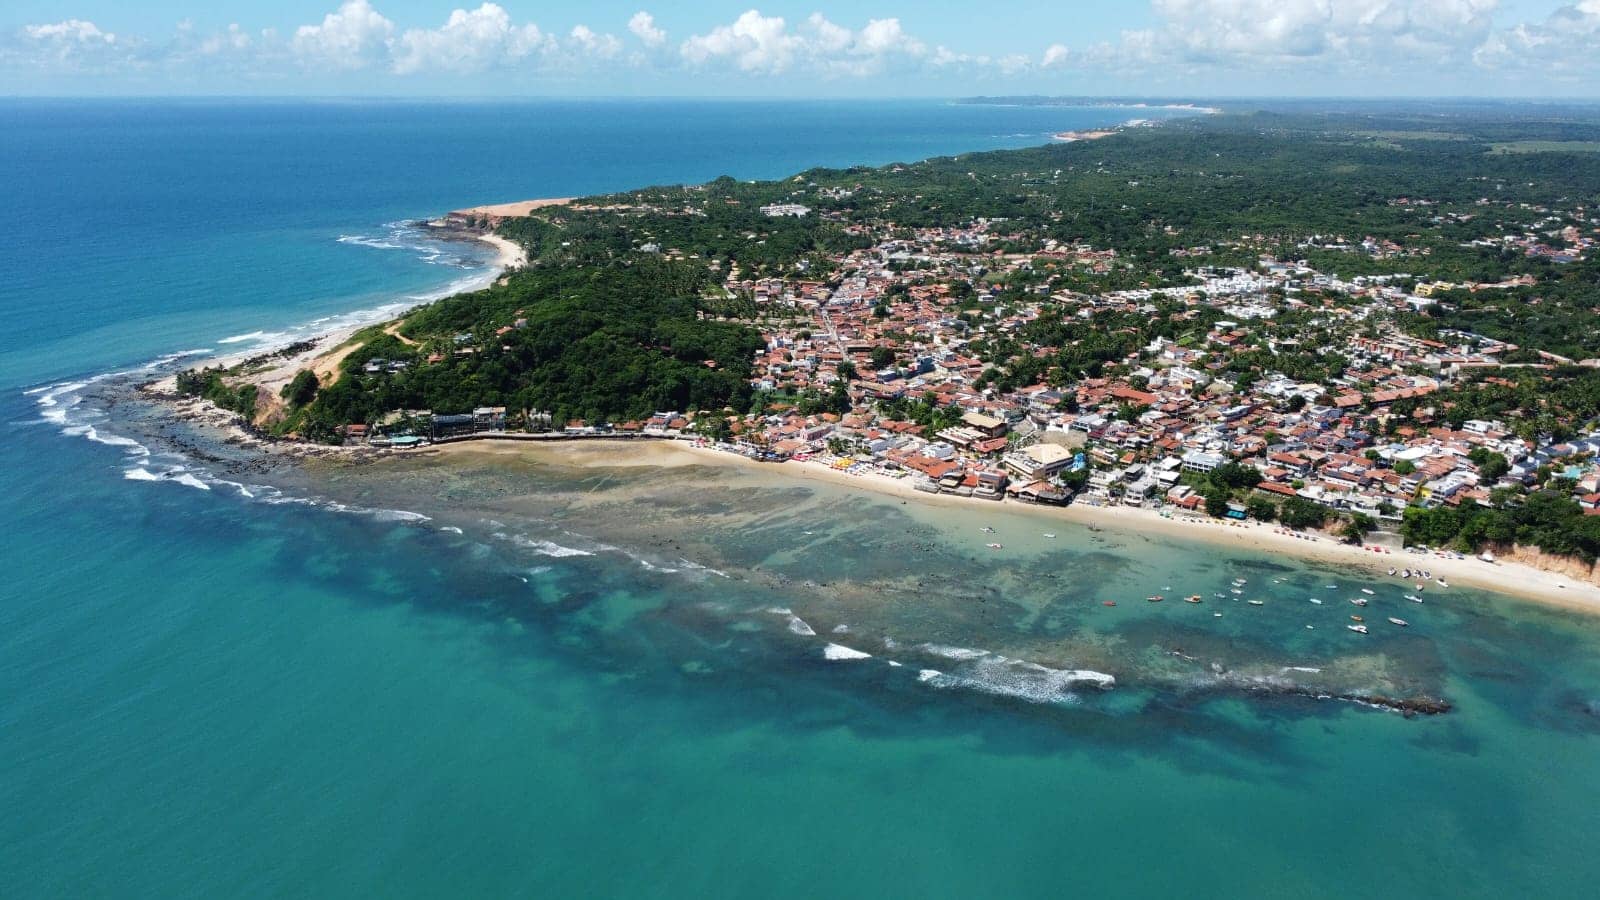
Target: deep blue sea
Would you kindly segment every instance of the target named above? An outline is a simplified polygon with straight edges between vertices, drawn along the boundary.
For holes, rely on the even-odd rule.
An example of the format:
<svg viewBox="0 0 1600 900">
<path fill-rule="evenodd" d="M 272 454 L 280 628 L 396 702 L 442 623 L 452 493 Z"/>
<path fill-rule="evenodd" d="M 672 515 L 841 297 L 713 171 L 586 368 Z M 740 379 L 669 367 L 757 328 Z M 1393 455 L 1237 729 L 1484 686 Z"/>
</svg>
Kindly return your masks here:
<svg viewBox="0 0 1600 900">
<path fill-rule="evenodd" d="M 133 416 L 94 392 L 94 378 L 172 354 L 267 346 L 351 316 L 413 303 L 488 274 L 482 247 L 431 242 L 406 223 L 466 205 L 710 179 L 776 177 L 816 165 L 852 165 L 1043 143 L 1050 133 L 1158 115 L 1151 110 L 963 106 L 937 102 L 286 102 L 0 100 L 0 513 L 0 893 L 7 897 L 428 896 L 1587 897 L 1600 877 L 1600 622 L 1457 588 L 1416 608 L 1368 576 L 1182 543 L 1045 525 L 1019 512 L 926 509 L 773 475 L 645 460 L 471 458 L 297 473 L 285 483 L 181 444 L 132 443 Z M 1304 603 L 1369 583 L 1413 625 L 1352 644 L 1342 608 Z M 1456 709 L 1421 720 L 1314 696 L 1321 686 L 1443 694 Z M 1131 603 L 1152 591 L 1219 593 L 1241 576 L 1267 606 Z M 1110 692 L 1073 680 L 1079 668 L 1115 672 Z M 977 515 L 1004 536 L 1005 553 L 985 552 Z"/>
</svg>

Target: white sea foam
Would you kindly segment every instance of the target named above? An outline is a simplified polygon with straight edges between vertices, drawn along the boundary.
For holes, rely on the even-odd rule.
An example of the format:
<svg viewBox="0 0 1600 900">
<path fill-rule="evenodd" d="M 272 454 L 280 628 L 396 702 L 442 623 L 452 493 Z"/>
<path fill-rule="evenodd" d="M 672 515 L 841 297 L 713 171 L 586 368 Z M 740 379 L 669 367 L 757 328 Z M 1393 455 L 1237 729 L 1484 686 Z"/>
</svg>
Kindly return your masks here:
<svg viewBox="0 0 1600 900">
<path fill-rule="evenodd" d="M 192 474 L 184 472 L 185 473 L 169 474 L 166 479 L 186 486 L 207 491 L 211 490 L 210 486 Z"/>
<path fill-rule="evenodd" d="M 418 523 L 431 521 L 431 517 L 413 511 L 394 509 L 377 509 L 375 510 L 350 510 L 357 512 L 369 512 L 377 521 L 393 522 Z"/>
<path fill-rule="evenodd" d="M 731 577 L 723 571 L 703 565 L 681 557 L 676 560 L 686 569 L 694 571 L 703 572 L 725 578 Z"/>
<path fill-rule="evenodd" d="M 336 239 L 339 243 L 371 249 L 408 251 L 414 253 L 418 259 L 431 264 L 465 268 L 479 265 L 476 261 L 462 251 L 442 242 L 426 231 L 409 222 L 391 222 L 381 226 L 387 231 L 383 235 L 357 234 L 341 234 Z"/>
<path fill-rule="evenodd" d="M 816 632 L 809 624 L 797 616 L 791 615 L 788 620 L 788 630 L 795 634 L 802 636 L 815 636 Z"/>
<path fill-rule="evenodd" d="M 317 501 L 311 498 L 279 494 L 271 496 L 260 498 L 259 502 L 271 505 L 294 505 L 317 506 L 322 505 Z"/>
<path fill-rule="evenodd" d="M 837 661 L 866 659 L 871 658 L 871 654 L 833 643 L 828 643 L 823 650 L 824 658 Z"/>
<path fill-rule="evenodd" d="M 103 434 L 93 425 L 82 424 L 78 425 L 68 426 L 62 429 L 62 434 L 69 436 L 80 436 L 93 442 L 105 445 L 124 448 L 130 453 L 138 455 L 148 455 L 148 449 L 138 441 L 117 434 Z"/>
<path fill-rule="evenodd" d="M 510 535 L 498 532 L 491 536 L 504 540 L 524 549 L 530 550 L 541 555 L 558 558 L 582 556 L 594 556 L 593 552 L 586 550 L 564 546 L 547 540 L 535 539 L 522 535 Z"/>
<path fill-rule="evenodd" d="M 287 338 L 286 332 L 271 332 L 258 330 L 242 334 L 230 336 L 218 339 L 217 343 L 225 345 L 250 342 L 260 343 Z"/>
<path fill-rule="evenodd" d="M 442 526 L 438 529 L 442 532 L 450 533 L 460 535 L 464 533 L 461 528 L 454 526 Z"/>
<path fill-rule="evenodd" d="M 403 249 L 403 245 L 393 241 L 373 238 L 359 235 L 341 235 L 336 239 L 340 243 L 361 246 L 376 249 Z"/>
<path fill-rule="evenodd" d="M 924 651 L 939 656 L 956 660 L 968 660 L 980 658 L 988 655 L 988 651 L 984 650 L 925 643 L 919 647 Z"/>
<path fill-rule="evenodd" d="M 138 371 L 153 371 L 164 367 L 186 357 L 211 354 L 215 352 L 214 348 L 197 348 L 179 351 L 159 356 L 140 367 Z"/>
<path fill-rule="evenodd" d="M 40 420 L 46 423 L 58 425 L 67 425 L 70 412 L 81 402 L 81 397 L 74 393 L 88 386 L 88 382 L 65 382 L 40 389 L 35 402 L 40 411 Z"/>
<path fill-rule="evenodd" d="M 955 673 L 946 673 L 928 669 L 922 670 L 918 680 L 940 689 L 965 689 L 996 696 L 1009 697 L 1040 704 L 1075 703 L 1081 699 L 1071 689 L 1075 686 L 1087 684 L 1105 690 L 1115 686 L 1115 676 L 1091 670 L 1077 669 L 1053 669 L 1039 664 L 987 653 Z"/>
<path fill-rule="evenodd" d="M 136 467 L 124 471 L 124 478 L 128 480 L 139 481 L 160 481 L 160 477 L 143 468 Z"/>
</svg>

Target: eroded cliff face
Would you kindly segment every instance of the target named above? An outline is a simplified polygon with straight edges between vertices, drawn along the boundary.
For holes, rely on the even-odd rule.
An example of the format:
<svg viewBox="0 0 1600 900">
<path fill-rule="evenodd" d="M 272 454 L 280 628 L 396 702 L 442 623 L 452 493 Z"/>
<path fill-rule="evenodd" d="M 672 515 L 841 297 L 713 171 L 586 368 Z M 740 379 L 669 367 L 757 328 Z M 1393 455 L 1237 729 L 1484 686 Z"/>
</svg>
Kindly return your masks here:
<svg viewBox="0 0 1600 900">
<path fill-rule="evenodd" d="M 1583 582 L 1600 585 L 1600 567 L 1577 558 L 1549 554 L 1537 548 L 1518 545 L 1504 545 L 1491 548 L 1497 559 L 1507 562 L 1514 562 L 1557 573 Z"/>
</svg>

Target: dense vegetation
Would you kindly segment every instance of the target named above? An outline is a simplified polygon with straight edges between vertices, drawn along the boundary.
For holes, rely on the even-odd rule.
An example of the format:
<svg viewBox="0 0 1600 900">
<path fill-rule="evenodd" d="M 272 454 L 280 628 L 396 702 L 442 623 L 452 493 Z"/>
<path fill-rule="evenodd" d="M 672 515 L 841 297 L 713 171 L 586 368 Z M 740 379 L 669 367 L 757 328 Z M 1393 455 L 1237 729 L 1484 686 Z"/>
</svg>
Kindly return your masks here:
<svg viewBox="0 0 1600 900">
<path fill-rule="evenodd" d="M 1548 491 L 1538 491 L 1527 496 L 1521 503 L 1500 508 L 1439 506 L 1433 508 L 1411 507 L 1404 511 L 1402 534 L 1408 543 L 1437 547 L 1452 546 L 1467 551 L 1476 551 L 1486 545 L 1508 545 L 1513 543 L 1537 547 L 1548 554 L 1576 557 L 1590 563 L 1600 557 L 1600 517 L 1587 516 L 1570 497 Z"/>
<path fill-rule="evenodd" d="M 763 343 L 758 333 L 748 327 L 700 318 L 698 294 L 707 287 L 705 268 L 637 256 L 593 266 L 536 267 L 516 273 L 492 288 L 444 299 L 411 313 L 396 333 L 374 330 L 361 335 L 361 344 L 342 361 L 340 379 L 316 392 L 307 409 L 307 425 L 370 422 L 393 410 L 430 410 L 436 413 L 462 413 L 480 406 L 505 406 L 515 417 L 542 411 L 559 424 L 574 419 L 602 422 L 644 417 L 655 411 L 746 407 L 751 359 Z"/>
<path fill-rule="evenodd" d="M 247 419 L 253 416 L 256 409 L 258 389 L 254 384 L 245 384 L 235 387 L 225 382 L 223 369 L 217 368 L 207 368 L 180 372 L 176 377 L 176 388 L 181 395 L 203 398 L 222 408 L 235 412 Z"/>
<path fill-rule="evenodd" d="M 1066 387 L 1085 377 L 1124 376 L 1156 337 L 1195 347 L 1224 314 L 1158 299 L 1151 314 L 1106 309 L 1070 316 L 1044 314 L 1009 332 L 984 327 L 1009 308 L 1048 303 L 1052 291 L 1086 294 L 1197 283 L 1185 270 L 1208 266 L 1254 266 L 1262 256 L 1301 261 L 1335 277 L 1385 276 L 1404 289 L 1442 281 L 1431 307 L 1385 319 L 1420 337 L 1463 331 L 1520 345 L 1505 360 L 1542 366 L 1470 377 L 1427 398 L 1396 401 L 1381 429 L 1497 418 L 1530 440 L 1566 439 L 1600 418 L 1600 370 L 1541 357 L 1540 350 L 1577 360 L 1600 357 L 1600 258 L 1555 259 L 1504 238 L 1530 235 L 1557 245 L 1565 227 L 1591 234 L 1600 197 L 1600 154 L 1575 149 L 1600 140 L 1600 126 L 1558 106 L 1517 115 L 1462 106 L 1433 115 L 1376 107 L 1316 113 L 1283 105 L 1272 111 L 1171 121 L 1159 129 L 1130 129 L 1106 140 L 956 156 L 875 168 L 813 169 L 784 180 L 653 187 L 595 198 L 583 207 L 553 207 L 501 224 L 499 232 L 527 247 L 530 265 L 490 289 L 441 300 L 410 314 L 398 327 L 365 330 L 330 384 L 304 372 L 282 392 L 287 414 L 278 427 L 318 439 L 336 439 L 336 427 L 414 409 L 456 414 L 481 406 L 507 406 L 513 424 L 544 412 L 557 427 L 569 419 L 619 422 L 666 410 L 846 412 L 851 406 L 843 384 L 787 396 L 751 395 L 748 382 L 760 322 L 786 313 L 723 284 L 734 277 L 830 282 L 838 256 L 881 240 L 988 219 L 988 244 L 950 247 L 972 255 L 940 278 L 972 353 L 985 364 L 977 387 L 1005 392 L 1042 381 Z M 1492 506 L 1408 510 L 1402 531 L 1410 542 L 1470 548 L 1513 540 L 1592 559 L 1600 548 L 1600 526 L 1549 486 L 1549 473 L 1540 472 L 1528 496 L 1497 496 Z M 1275 319 L 1281 341 L 1250 333 L 1209 374 L 1237 391 L 1270 374 L 1326 385 L 1348 375 L 1320 304 L 1350 304 L 1350 297 L 1331 291 Z M 1264 496 L 1251 467 L 1229 465 L 1193 482 L 1215 515 L 1243 503 L 1251 515 L 1297 527 L 1323 526 L 1332 514 L 1310 500 Z M 218 371 L 181 376 L 180 389 L 249 415 L 259 398 Z M 956 422 L 961 412 L 927 396 L 881 403 L 879 413 L 935 430 Z M 1038 253 L 1049 240 L 1105 252 L 1104 265 L 1084 266 Z M 771 217 L 759 210 L 767 203 L 803 203 L 812 215 Z M 1030 265 L 992 270 L 986 254 L 1032 254 Z M 1473 460 L 1490 481 L 1504 472 L 1503 460 Z M 900 282 L 876 312 L 883 319 L 908 288 Z M 1371 523 L 1350 519 L 1346 534 L 1358 538 Z M 885 350 L 870 360 L 875 368 L 898 362 Z M 1118 416 L 1130 420 L 1144 410 L 1127 404 Z M 724 434 L 730 423 L 717 415 L 708 421 Z M 916 262 L 902 258 L 888 267 L 915 270 Z"/>
</svg>

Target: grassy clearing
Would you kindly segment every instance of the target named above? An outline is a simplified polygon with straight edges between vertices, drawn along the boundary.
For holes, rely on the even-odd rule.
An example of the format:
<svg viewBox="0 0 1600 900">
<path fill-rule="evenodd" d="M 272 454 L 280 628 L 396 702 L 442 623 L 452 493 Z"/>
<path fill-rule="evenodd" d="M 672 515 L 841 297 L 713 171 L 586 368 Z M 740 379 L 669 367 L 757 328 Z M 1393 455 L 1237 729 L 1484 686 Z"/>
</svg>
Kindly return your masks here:
<svg viewBox="0 0 1600 900">
<path fill-rule="evenodd" d="M 1498 154 L 1543 153 L 1548 152 L 1583 153 L 1600 153 L 1600 142 L 1592 141 L 1530 141 L 1521 141 L 1496 143 L 1492 145 L 1491 152 Z"/>
</svg>

